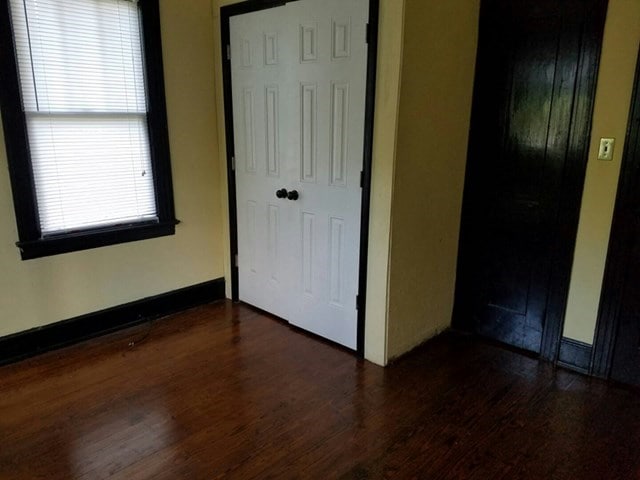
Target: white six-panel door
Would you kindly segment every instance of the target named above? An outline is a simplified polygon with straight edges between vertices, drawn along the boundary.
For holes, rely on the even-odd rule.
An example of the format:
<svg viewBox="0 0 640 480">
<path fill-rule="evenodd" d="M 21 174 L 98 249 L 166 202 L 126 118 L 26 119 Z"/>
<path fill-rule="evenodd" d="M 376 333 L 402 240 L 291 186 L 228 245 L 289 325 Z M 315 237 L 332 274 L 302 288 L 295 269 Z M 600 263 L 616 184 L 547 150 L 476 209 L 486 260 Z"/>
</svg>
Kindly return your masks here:
<svg viewBox="0 0 640 480">
<path fill-rule="evenodd" d="M 237 190 L 239 291 L 241 300 L 274 314 L 299 327 L 351 348 L 356 349 L 358 273 L 360 240 L 361 190 L 360 179 L 363 163 L 365 116 L 368 0 L 299 0 L 279 7 L 231 17 L 231 59 Z M 298 191 L 298 200 L 276 197 L 276 190 Z"/>
</svg>

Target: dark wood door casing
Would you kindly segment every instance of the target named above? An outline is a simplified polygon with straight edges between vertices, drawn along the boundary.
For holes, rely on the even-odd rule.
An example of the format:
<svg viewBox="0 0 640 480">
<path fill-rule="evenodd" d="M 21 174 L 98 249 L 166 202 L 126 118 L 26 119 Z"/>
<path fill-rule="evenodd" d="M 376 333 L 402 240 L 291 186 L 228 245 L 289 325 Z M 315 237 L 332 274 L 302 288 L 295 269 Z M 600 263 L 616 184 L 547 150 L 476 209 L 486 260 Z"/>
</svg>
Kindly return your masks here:
<svg viewBox="0 0 640 480">
<path fill-rule="evenodd" d="M 551 358 L 556 357 L 565 308 L 587 159 L 596 81 L 607 4 L 607 0 L 484 0 L 481 9 L 480 37 L 462 221 L 454 319 L 454 326 Z"/>
</svg>

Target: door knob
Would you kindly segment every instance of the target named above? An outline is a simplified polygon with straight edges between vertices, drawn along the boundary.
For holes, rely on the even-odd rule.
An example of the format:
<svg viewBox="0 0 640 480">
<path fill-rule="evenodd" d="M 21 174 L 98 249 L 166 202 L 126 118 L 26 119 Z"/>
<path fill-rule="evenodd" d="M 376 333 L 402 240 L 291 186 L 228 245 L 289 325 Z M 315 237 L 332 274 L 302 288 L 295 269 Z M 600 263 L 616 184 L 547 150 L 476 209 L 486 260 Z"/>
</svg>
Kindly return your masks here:
<svg viewBox="0 0 640 480">
<path fill-rule="evenodd" d="M 295 190 L 291 190 L 293 191 L 288 192 L 287 198 L 290 200 L 294 201 L 298 200 L 299 196 L 299 193 Z"/>
<path fill-rule="evenodd" d="M 288 197 L 288 193 L 286 189 L 282 188 L 282 189 L 276 191 L 276 197 L 280 199 L 284 199 Z"/>
</svg>

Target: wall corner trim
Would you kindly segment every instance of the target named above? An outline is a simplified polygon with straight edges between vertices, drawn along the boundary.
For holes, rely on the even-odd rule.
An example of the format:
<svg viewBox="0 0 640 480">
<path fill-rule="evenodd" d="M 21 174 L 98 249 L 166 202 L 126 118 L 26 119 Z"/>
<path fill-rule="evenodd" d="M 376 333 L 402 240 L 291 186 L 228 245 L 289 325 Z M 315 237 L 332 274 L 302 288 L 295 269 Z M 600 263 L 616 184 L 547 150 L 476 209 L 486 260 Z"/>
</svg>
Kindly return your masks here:
<svg viewBox="0 0 640 480">
<path fill-rule="evenodd" d="M 161 317 L 225 298 L 225 280 L 221 278 L 106 309 L 0 338 L 0 365 L 12 363 L 47 352 L 68 346 L 93 338 L 111 333 Z"/>
</svg>

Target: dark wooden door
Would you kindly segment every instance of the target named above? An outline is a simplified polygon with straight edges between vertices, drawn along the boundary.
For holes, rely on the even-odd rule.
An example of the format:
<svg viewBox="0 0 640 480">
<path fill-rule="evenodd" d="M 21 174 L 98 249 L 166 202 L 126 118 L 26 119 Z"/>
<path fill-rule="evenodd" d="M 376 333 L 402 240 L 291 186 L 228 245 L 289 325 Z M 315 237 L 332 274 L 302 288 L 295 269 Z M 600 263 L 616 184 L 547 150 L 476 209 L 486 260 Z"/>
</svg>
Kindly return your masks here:
<svg viewBox="0 0 640 480">
<path fill-rule="evenodd" d="M 600 0 L 483 0 L 481 11 L 480 39 L 463 212 L 454 325 L 517 347 L 554 357 L 565 306 L 589 141 L 594 91 L 607 2 Z"/>
<path fill-rule="evenodd" d="M 609 369 L 613 379 L 631 384 L 640 385 L 640 58 L 639 60 L 628 131 L 612 230 L 595 346 L 596 350 L 594 372 L 599 375 L 606 375 Z"/>
</svg>

